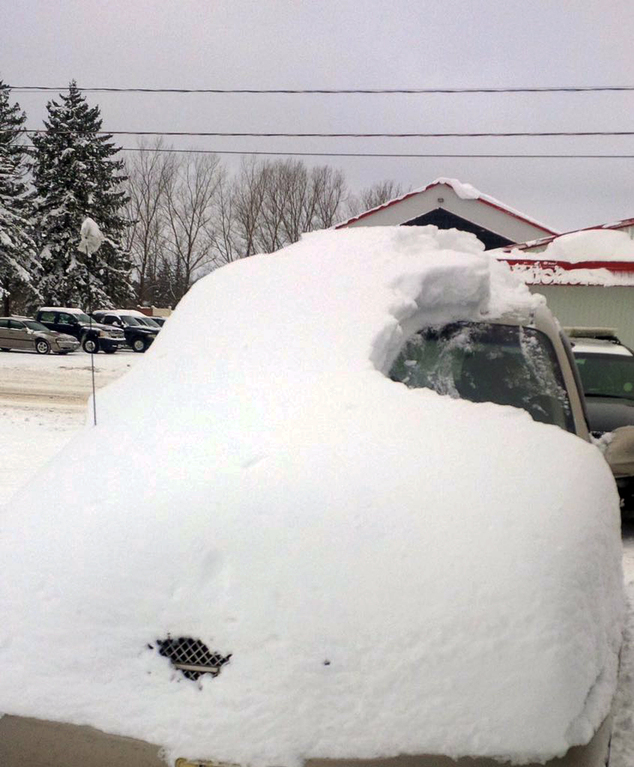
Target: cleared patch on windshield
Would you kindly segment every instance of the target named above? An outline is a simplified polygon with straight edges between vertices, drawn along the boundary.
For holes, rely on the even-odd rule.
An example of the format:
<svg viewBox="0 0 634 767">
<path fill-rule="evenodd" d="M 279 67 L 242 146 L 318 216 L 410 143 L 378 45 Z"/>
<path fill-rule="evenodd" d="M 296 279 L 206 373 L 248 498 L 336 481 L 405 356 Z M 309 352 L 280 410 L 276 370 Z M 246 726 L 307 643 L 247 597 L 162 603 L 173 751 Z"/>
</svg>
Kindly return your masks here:
<svg viewBox="0 0 634 767">
<path fill-rule="evenodd" d="M 476 402 L 489 402 L 523 408 L 537 421 L 557 425 L 569 431 L 574 431 L 571 409 L 558 362 L 550 340 L 542 333 L 532 328 L 488 323 L 456 323 L 449 325 L 437 326 L 425 328 L 410 338 L 395 361 L 389 373 L 391 379 L 405 384 L 410 388 L 429 388 L 440 394 Z"/>
<path fill-rule="evenodd" d="M 221 668 L 229 662 L 232 654 L 224 656 L 219 652 L 210 650 L 205 643 L 198 639 L 187 637 L 173 638 L 169 636 L 165 639 L 157 639 L 158 650 L 160 655 L 168 658 L 171 662 L 186 678 L 194 681 L 204 674 L 210 674 L 215 677 L 220 673 Z"/>
</svg>

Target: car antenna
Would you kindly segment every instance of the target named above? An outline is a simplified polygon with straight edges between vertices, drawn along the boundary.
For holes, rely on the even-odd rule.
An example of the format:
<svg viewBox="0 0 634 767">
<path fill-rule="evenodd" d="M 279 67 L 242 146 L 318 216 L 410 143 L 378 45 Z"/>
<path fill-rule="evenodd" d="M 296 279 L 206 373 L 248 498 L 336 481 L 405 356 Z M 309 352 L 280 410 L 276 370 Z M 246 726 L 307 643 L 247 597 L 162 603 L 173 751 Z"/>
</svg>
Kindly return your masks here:
<svg viewBox="0 0 634 767">
<path fill-rule="evenodd" d="M 87 256 L 86 262 L 88 298 L 89 333 L 92 337 L 92 313 L 93 309 L 92 304 L 91 277 L 90 264 L 91 258 L 97 251 L 100 247 L 104 238 L 96 222 L 87 216 L 82 223 L 80 232 L 81 236 L 80 242 L 78 246 L 78 250 Z M 94 357 L 96 351 L 96 346 L 95 351 L 90 354 L 91 362 L 92 397 L 93 401 L 93 426 L 97 425 L 96 395 Z"/>
</svg>

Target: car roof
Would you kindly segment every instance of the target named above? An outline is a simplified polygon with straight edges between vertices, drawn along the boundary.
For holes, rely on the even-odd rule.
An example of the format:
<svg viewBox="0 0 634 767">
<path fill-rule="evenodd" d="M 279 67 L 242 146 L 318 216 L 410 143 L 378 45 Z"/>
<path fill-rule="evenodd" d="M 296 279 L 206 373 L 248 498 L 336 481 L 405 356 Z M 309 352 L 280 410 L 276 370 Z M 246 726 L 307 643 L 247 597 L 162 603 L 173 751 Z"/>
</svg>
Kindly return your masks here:
<svg viewBox="0 0 634 767">
<path fill-rule="evenodd" d="M 626 347 L 618 343 L 602 339 L 592 338 L 576 338 L 571 340 L 574 354 L 607 354 L 617 356 L 634 356 L 634 353 Z"/>
<path fill-rule="evenodd" d="M 93 314 L 111 314 L 117 316 L 121 316 L 146 317 L 142 313 L 135 310 L 117 309 L 100 309 L 94 311 Z"/>
</svg>

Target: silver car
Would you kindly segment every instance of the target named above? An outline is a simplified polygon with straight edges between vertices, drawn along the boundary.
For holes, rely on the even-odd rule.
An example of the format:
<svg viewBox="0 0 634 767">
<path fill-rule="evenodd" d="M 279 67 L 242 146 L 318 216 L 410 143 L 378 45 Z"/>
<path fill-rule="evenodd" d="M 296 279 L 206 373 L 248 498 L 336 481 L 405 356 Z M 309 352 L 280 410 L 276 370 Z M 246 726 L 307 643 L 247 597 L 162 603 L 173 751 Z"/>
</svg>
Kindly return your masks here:
<svg viewBox="0 0 634 767">
<path fill-rule="evenodd" d="M 78 340 L 72 336 L 51 330 L 35 320 L 23 317 L 2 317 L 0 321 L 0 351 L 9 351 L 13 349 L 24 350 L 33 350 L 39 354 L 47 354 L 51 353 L 66 354 L 77 349 L 79 345 Z"/>
</svg>

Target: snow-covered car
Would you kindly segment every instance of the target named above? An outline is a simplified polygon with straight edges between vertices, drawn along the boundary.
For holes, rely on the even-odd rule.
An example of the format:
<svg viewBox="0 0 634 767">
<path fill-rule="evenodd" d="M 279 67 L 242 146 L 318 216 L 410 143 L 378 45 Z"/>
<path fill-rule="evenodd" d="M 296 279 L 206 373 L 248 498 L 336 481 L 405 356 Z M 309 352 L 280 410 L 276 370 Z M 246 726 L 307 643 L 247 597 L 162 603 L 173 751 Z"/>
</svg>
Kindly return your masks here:
<svg viewBox="0 0 634 767">
<path fill-rule="evenodd" d="M 0 318 L 0 351 L 21 350 L 33 350 L 39 354 L 47 354 L 51 352 L 63 355 L 76 350 L 80 343 L 72 336 L 52 330 L 38 322 L 26 317 L 16 316 Z"/>
<path fill-rule="evenodd" d="M 586 401 L 589 427 L 596 437 L 601 437 L 625 426 L 634 426 L 634 351 L 619 341 L 615 329 L 605 328 L 576 327 L 565 329 L 571 340 L 574 355 L 581 379 Z M 624 506 L 624 510 L 631 514 L 634 510 L 634 479 L 628 474 L 621 476 L 617 475 L 616 479 Z"/>
<path fill-rule="evenodd" d="M 48 765 L 68 767 L 90 755 L 91 765 L 228 764 L 255 767 L 337 767 L 408 756 L 416 767 L 531 765 L 602 767 L 606 764 L 623 620 L 619 497 L 608 465 L 588 435 L 571 356 L 544 305 L 469 234 L 426 227 L 370 227 L 312 234 L 275 254 L 254 256 L 216 270 L 189 290 L 142 364 L 97 393 L 98 426 L 85 429 L 45 471 L 15 495 L 1 516 L 0 653 L 0 751 L 4 765 L 34 764 L 44 748 Z M 474 356 L 497 370 L 494 383 L 522 389 L 511 403 L 475 402 L 476 368 L 466 369 Z M 190 329 L 203 313 L 214 332 L 193 336 Z M 526 367 L 510 378 L 511 360 Z"/>
</svg>

